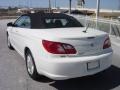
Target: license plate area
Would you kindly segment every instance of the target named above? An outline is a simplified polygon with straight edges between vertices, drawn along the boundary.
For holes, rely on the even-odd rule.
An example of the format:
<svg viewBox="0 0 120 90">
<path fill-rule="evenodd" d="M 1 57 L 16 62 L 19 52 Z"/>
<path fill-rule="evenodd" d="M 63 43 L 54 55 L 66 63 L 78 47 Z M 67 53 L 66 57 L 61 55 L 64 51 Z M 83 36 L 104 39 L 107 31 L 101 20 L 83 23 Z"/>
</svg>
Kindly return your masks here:
<svg viewBox="0 0 120 90">
<path fill-rule="evenodd" d="M 92 61 L 87 63 L 87 70 L 91 70 L 100 68 L 100 60 L 96 60 L 98 61 Z"/>
</svg>

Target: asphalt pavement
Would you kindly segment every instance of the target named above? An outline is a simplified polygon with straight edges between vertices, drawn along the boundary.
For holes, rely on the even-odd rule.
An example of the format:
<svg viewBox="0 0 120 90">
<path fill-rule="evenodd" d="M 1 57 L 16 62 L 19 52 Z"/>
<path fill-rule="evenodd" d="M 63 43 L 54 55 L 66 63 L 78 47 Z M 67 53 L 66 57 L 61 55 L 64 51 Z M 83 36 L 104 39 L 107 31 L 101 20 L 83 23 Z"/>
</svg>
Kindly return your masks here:
<svg viewBox="0 0 120 90">
<path fill-rule="evenodd" d="M 78 78 L 72 79 L 67 80 L 57 81 L 52 80 L 45 77 L 41 77 L 40 79 L 36 80 L 32 80 L 28 75 L 26 69 L 25 62 L 23 59 L 16 51 L 10 50 L 7 48 L 6 39 L 6 23 L 14 20 L 0 20 L 0 90 L 120 90 L 120 48 L 119 43 L 120 43 L 119 41 L 115 42 L 119 44 L 114 44 L 113 42 L 112 46 L 114 51 L 113 59 L 113 63 L 111 67 L 107 70 L 105 71 L 92 76 Z"/>
</svg>

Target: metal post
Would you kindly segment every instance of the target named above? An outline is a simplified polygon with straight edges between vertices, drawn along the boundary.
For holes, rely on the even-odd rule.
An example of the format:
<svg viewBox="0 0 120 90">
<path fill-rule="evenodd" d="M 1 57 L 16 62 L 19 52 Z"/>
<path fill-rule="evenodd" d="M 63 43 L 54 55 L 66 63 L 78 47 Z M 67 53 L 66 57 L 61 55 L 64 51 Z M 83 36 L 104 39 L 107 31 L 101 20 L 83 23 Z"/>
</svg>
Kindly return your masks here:
<svg viewBox="0 0 120 90">
<path fill-rule="evenodd" d="M 98 21 L 100 8 L 100 0 L 97 0 L 97 4 L 96 13 L 96 29 L 98 29 Z"/>
<path fill-rule="evenodd" d="M 118 7 L 118 10 L 120 10 L 120 0 L 118 0 L 118 5 L 119 3 Z"/>
<path fill-rule="evenodd" d="M 69 0 L 69 12 L 71 15 L 71 6 L 72 0 Z"/>
<path fill-rule="evenodd" d="M 30 0 L 28 0 L 28 7 L 30 10 Z"/>
<path fill-rule="evenodd" d="M 112 33 L 112 17 L 110 23 L 110 28 L 109 35 L 113 34 Z"/>
<path fill-rule="evenodd" d="M 18 6 L 20 9 L 20 0 L 18 0 L 18 4 L 19 2 Z"/>
<path fill-rule="evenodd" d="M 56 0 L 55 1 L 55 9 L 56 7 Z"/>
</svg>

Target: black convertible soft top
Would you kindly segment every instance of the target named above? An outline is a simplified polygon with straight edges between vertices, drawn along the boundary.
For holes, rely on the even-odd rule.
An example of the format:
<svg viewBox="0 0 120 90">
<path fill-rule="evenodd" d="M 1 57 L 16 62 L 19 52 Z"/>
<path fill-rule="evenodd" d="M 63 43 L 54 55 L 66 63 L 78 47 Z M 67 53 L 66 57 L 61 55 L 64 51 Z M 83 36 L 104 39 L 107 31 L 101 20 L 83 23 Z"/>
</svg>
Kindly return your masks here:
<svg viewBox="0 0 120 90">
<path fill-rule="evenodd" d="M 65 18 L 74 20 L 80 24 L 80 23 L 71 16 L 61 13 L 47 13 L 40 12 L 36 13 L 30 13 L 22 15 L 23 16 L 29 16 L 31 20 L 31 27 L 32 29 L 36 29 L 45 28 L 45 26 L 44 22 L 45 18 L 52 18 L 50 19 L 54 18 L 58 18 L 57 19 L 61 18 Z"/>
</svg>

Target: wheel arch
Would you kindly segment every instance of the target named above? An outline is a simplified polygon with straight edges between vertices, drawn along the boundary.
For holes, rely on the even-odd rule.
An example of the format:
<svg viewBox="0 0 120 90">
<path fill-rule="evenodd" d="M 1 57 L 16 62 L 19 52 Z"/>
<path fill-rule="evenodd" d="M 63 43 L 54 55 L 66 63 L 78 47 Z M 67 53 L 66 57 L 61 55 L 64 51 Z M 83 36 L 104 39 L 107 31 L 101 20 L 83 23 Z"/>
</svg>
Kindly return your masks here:
<svg viewBox="0 0 120 90">
<path fill-rule="evenodd" d="M 24 50 L 24 57 L 26 61 L 26 54 L 29 49 L 29 51 L 31 50 L 27 47 L 25 47 Z"/>
<path fill-rule="evenodd" d="M 37 73 L 38 71 L 40 75 L 41 73 L 40 66 L 38 62 L 38 61 L 41 62 L 35 57 L 38 57 L 38 53 L 36 48 L 32 47 L 32 44 L 31 46 L 28 44 L 27 43 L 24 49 L 24 54 L 23 52 L 24 56 L 24 60 L 26 61 L 26 52 L 29 50 L 31 53 L 33 57 L 34 61 L 34 63 L 36 67 Z M 29 47 L 28 48 L 28 46 L 29 46 Z"/>
<path fill-rule="evenodd" d="M 36 79 L 38 75 L 39 75 L 37 70 L 36 65 L 33 54 L 32 53 L 29 47 L 25 47 L 24 51 L 24 55 L 26 64 L 27 67 L 27 59 L 26 55 L 27 57 L 27 52 L 29 52 L 32 56 L 32 58 L 35 70 L 35 76 L 31 76 L 29 73 L 30 77 L 33 77 L 31 78 Z"/>
<path fill-rule="evenodd" d="M 6 31 L 6 35 L 8 36 L 8 31 Z"/>
<path fill-rule="evenodd" d="M 33 54 L 32 49 L 30 49 L 30 48 L 26 46 L 24 49 L 24 58 L 26 61 L 26 55 L 28 51 L 31 53 L 34 60 L 34 64 L 35 62 L 34 56 L 34 52 Z M 35 64 L 35 65 L 36 65 L 37 64 Z"/>
</svg>

